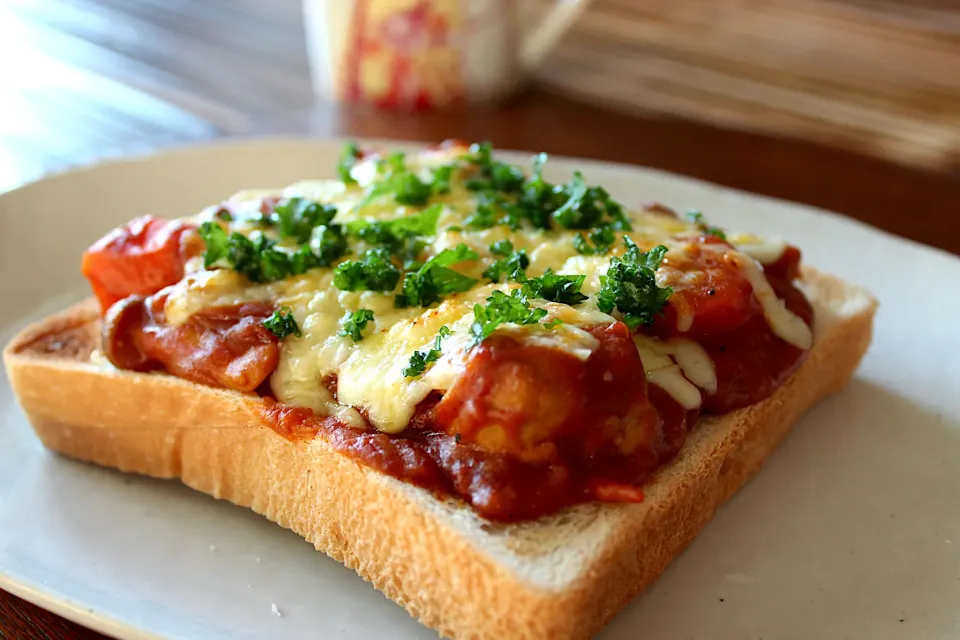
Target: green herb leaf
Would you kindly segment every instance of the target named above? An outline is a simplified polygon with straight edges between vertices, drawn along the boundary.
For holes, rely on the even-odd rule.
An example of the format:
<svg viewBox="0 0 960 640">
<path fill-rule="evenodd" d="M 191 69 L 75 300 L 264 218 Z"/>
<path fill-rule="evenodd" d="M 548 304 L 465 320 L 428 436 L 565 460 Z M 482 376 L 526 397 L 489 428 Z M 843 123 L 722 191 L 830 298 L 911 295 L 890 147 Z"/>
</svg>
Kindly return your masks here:
<svg viewBox="0 0 960 640">
<path fill-rule="evenodd" d="M 259 257 L 258 265 L 251 264 L 251 268 L 245 274 L 252 282 L 266 282 L 282 280 L 292 275 L 292 263 L 290 255 L 275 248 L 274 243 L 261 234 L 257 234 L 253 242 L 254 250 Z M 237 270 L 243 272 L 238 265 Z"/>
<path fill-rule="evenodd" d="M 497 260 L 488 267 L 483 273 L 483 277 L 487 278 L 496 283 L 500 282 L 503 276 L 506 275 L 508 279 L 516 282 L 523 283 L 526 279 L 525 269 L 529 266 L 529 259 L 525 251 L 521 250 L 510 254 L 509 257 Z"/>
<path fill-rule="evenodd" d="M 526 178 L 520 169 L 512 165 L 494 160 L 492 156 L 492 145 L 488 142 L 471 145 L 469 153 L 465 156 L 466 160 L 478 169 L 478 176 L 467 181 L 465 185 L 469 190 L 479 191 L 492 190 L 507 193 L 521 192 Z"/>
<path fill-rule="evenodd" d="M 505 257 L 510 256 L 514 251 L 513 243 L 506 239 L 502 239 L 491 244 L 489 248 L 492 254 L 495 255 Z"/>
<path fill-rule="evenodd" d="M 346 261 L 338 265 L 334 271 L 334 285 L 341 290 L 350 291 L 366 290 L 382 292 L 392 291 L 396 287 L 401 274 L 399 269 L 392 263 L 390 253 L 387 249 L 380 247 L 366 251 L 358 261 Z"/>
<path fill-rule="evenodd" d="M 395 201 L 400 204 L 415 206 L 426 205 L 432 195 L 448 193 L 450 189 L 450 182 L 457 165 L 453 164 L 434 168 L 431 173 L 431 179 L 428 183 L 420 179 L 417 174 L 407 168 L 405 162 L 405 153 L 395 152 L 379 163 L 379 171 L 382 175 L 378 179 L 371 187 L 366 198 L 360 207 L 364 206 L 377 197 L 392 194 Z"/>
<path fill-rule="evenodd" d="M 527 279 L 523 286 L 523 294 L 529 297 L 541 298 L 550 301 L 570 305 L 576 305 L 586 300 L 587 296 L 581 293 L 581 288 L 585 280 L 586 275 L 558 275 L 548 268 L 542 277 Z"/>
<path fill-rule="evenodd" d="M 349 141 L 345 145 L 341 153 L 337 167 L 338 174 L 341 181 L 345 184 L 356 184 L 357 181 L 351 176 L 351 171 L 354 166 L 361 157 L 361 153 L 356 143 Z"/>
<path fill-rule="evenodd" d="M 385 221 L 373 221 L 357 220 L 347 223 L 347 232 L 371 244 L 390 244 L 410 235 L 432 236 L 436 234 L 438 220 L 444 209 L 444 205 L 437 203 L 419 212 Z"/>
<path fill-rule="evenodd" d="M 601 278 L 602 286 L 597 295 L 598 306 L 604 313 L 611 313 L 615 307 L 623 314 L 624 320 L 632 330 L 641 324 L 650 325 L 672 293 L 671 287 L 659 288 L 656 283 L 655 275 L 668 249 L 662 245 L 655 247 L 648 252 L 643 252 L 627 237 L 623 237 L 628 249 L 624 256 L 612 258 L 610 267 L 605 277 Z"/>
<path fill-rule="evenodd" d="M 332 206 L 297 197 L 293 197 L 279 203 L 274 208 L 273 217 L 277 220 L 280 239 L 291 239 L 300 244 L 307 242 L 310 238 L 314 227 L 329 225 L 337 212 L 336 208 Z"/>
<path fill-rule="evenodd" d="M 209 268 L 222 258 L 226 256 L 229 236 L 222 226 L 214 222 L 204 222 L 199 229 L 199 234 L 206 244 L 204 255 L 204 264 L 205 268 Z"/>
<path fill-rule="evenodd" d="M 428 260 L 414 272 L 408 273 L 404 280 L 401 293 L 395 298 L 395 305 L 399 308 L 411 306 L 428 306 L 451 294 L 469 290 L 478 281 L 449 268 L 449 266 L 466 261 L 479 259 L 479 255 L 462 243 L 453 249 L 446 249 Z"/>
<path fill-rule="evenodd" d="M 478 199 L 477 210 L 464 220 L 464 224 L 468 229 L 475 230 L 482 230 L 491 228 L 500 222 L 502 218 L 502 213 L 498 208 L 490 194 L 482 194 Z"/>
<path fill-rule="evenodd" d="M 400 204 L 420 206 L 427 203 L 432 193 L 431 185 L 423 182 L 413 172 L 404 172 L 391 179 L 391 190 L 394 194 L 395 201 Z"/>
<path fill-rule="evenodd" d="M 296 337 L 302 337 L 302 332 L 293 316 L 292 311 L 287 307 L 283 307 L 261 322 L 263 326 L 273 333 L 277 338 L 283 339 L 292 334 Z"/>
<path fill-rule="evenodd" d="M 349 252 L 347 239 L 343 232 L 343 228 L 339 225 L 329 225 L 315 228 L 310 242 L 310 247 L 314 252 L 316 260 L 313 266 L 328 267 Z M 299 270 L 294 271 L 298 273 L 302 273 L 307 269 Z M 297 250 L 302 252 L 304 246 Z"/>
<path fill-rule="evenodd" d="M 507 323 L 526 325 L 538 323 L 548 312 L 544 309 L 537 308 L 531 309 L 528 302 L 518 288 L 512 292 L 509 296 L 500 291 L 495 291 L 487 299 L 487 304 L 483 306 L 479 304 L 475 305 L 474 312 L 475 319 L 470 328 L 474 346 L 479 344 L 491 335 L 501 325 Z"/>
<path fill-rule="evenodd" d="M 366 328 L 367 324 L 374 319 L 374 314 L 371 310 L 361 308 L 354 312 L 349 312 L 344 316 L 342 328 L 337 335 L 351 337 L 355 343 L 363 339 L 362 333 Z"/>
<path fill-rule="evenodd" d="M 589 239 L 583 232 L 579 233 L 574 237 L 573 244 L 576 251 L 583 255 L 596 255 L 608 253 L 617 239 L 612 225 L 603 225 L 594 229 L 589 232 Z"/>
<path fill-rule="evenodd" d="M 442 354 L 442 341 L 452 333 L 447 326 L 442 326 L 434 340 L 433 348 L 425 351 L 415 351 L 411 357 L 407 366 L 402 370 L 402 374 L 406 377 L 415 377 L 423 374 L 429 365 L 437 361 Z"/>
<path fill-rule="evenodd" d="M 450 189 L 450 184 L 453 174 L 457 167 L 456 163 L 437 167 L 432 170 L 432 180 L 431 187 L 433 194 L 438 195 L 449 193 Z"/>
</svg>

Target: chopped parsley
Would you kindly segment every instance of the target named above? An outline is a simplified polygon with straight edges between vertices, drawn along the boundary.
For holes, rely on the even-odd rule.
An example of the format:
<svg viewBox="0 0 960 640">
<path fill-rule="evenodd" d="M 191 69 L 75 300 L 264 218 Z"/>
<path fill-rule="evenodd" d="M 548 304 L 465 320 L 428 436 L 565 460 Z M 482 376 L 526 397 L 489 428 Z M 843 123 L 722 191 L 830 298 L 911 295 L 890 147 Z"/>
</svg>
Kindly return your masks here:
<svg viewBox="0 0 960 640">
<path fill-rule="evenodd" d="M 402 371 L 403 376 L 408 377 L 416 377 L 422 375 L 429 365 L 437 361 L 442 354 L 442 341 L 452 333 L 447 326 L 442 326 L 434 340 L 433 348 L 423 351 L 415 351 L 411 357 L 407 366 Z"/>
<path fill-rule="evenodd" d="M 253 282 L 271 282 L 302 274 L 312 268 L 329 265 L 347 252 L 347 246 L 338 226 L 320 226 L 313 230 L 314 236 L 310 246 L 301 244 L 293 253 L 276 248 L 277 244 L 258 231 L 249 237 L 237 232 L 229 233 L 216 222 L 204 222 L 199 229 L 200 236 L 205 241 L 204 266 L 209 268 L 219 263 L 242 274 Z"/>
<path fill-rule="evenodd" d="M 255 233 L 252 239 L 236 232 L 228 234 L 218 223 L 206 222 L 201 225 L 199 232 L 206 245 L 204 256 L 204 267 L 209 268 L 219 263 L 242 274 L 254 283 L 267 282 L 284 279 L 293 275 L 298 275 L 308 268 L 290 254 L 275 248 L 275 244 L 260 233 Z M 295 270 L 302 267 L 302 271 Z"/>
<path fill-rule="evenodd" d="M 616 240 L 616 237 L 613 225 L 603 225 L 591 230 L 587 236 L 582 232 L 577 234 L 572 241 L 575 249 L 579 254 L 586 255 L 593 255 L 606 254 L 612 247 Z"/>
<path fill-rule="evenodd" d="M 526 180 L 525 176 L 520 169 L 512 165 L 494 160 L 492 156 L 492 145 L 488 142 L 471 145 L 469 153 L 465 156 L 466 160 L 478 169 L 478 176 L 465 182 L 465 186 L 469 189 L 475 191 L 485 191 L 490 190 L 508 193 L 520 192 Z"/>
<path fill-rule="evenodd" d="M 297 337 L 302 337 L 302 332 L 293 316 L 292 312 L 288 307 L 283 307 L 261 322 L 263 326 L 277 337 L 283 339 L 290 335 Z"/>
<path fill-rule="evenodd" d="M 449 193 L 450 189 L 450 182 L 454 172 L 457 168 L 457 163 L 437 167 L 432 170 L 432 181 L 431 186 L 433 193 L 439 195 Z"/>
<path fill-rule="evenodd" d="M 201 237 L 205 242 L 206 246 L 204 254 L 204 267 L 208 269 L 221 259 L 226 257 L 228 251 L 229 235 L 220 225 L 212 222 L 204 222 L 199 229 L 199 233 Z"/>
<path fill-rule="evenodd" d="M 276 220 L 280 239 L 291 239 L 300 244 L 309 241 L 315 227 L 328 226 L 338 211 L 332 206 L 297 197 L 293 197 L 279 203 L 275 207 L 271 219 Z"/>
<path fill-rule="evenodd" d="M 526 275 L 525 270 L 529 265 L 530 262 L 525 250 L 522 250 L 511 253 L 506 257 L 499 259 L 494 262 L 482 273 L 483 277 L 487 278 L 494 283 L 499 283 L 505 274 L 510 281 L 522 283 L 526 281 Z M 512 251 L 512 244 L 510 248 Z"/>
<path fill-rule="evenodd" d="M 310 266 L 329 267 L 337 260 L 349 252 L 347 240 L 340 225 L 328 225 L 318 227 L 314 229 L 309 248 L 301 246 L 297 253 L 303 252 L 304 257 L 313 256 L 315 264 Z"/>
<path fill-rule="evenodd" d="M 427 204 L 431 196 L 449 192 L 451 179 L 457 164 L 445 165 L 434 169 L 428 182 L 423 181 L 416 173 L 407 168 L 405 161 L 406 155 L 402 152 L 395 152 L 380 162 L 378 172 L 380 176 L 376 182 L 372 184 L 366 199 L 360 206 L 364 206 L 376 197 L 392 194 L 395 201 L 399 204 L 418 206 Z"/>
<path fill-rule="evenodd" d="M 390 253 L 386 248 L 378 247 L 366 251 L 360 259 L 355 261 L 346 261 L 338 265 L 334 271 L 334 285 L 341 290 L 350 291 L 367 290 L 381 292 L 392 291 L 396 286 L 400 278 L 401 272 L 392 262 Z"/>
<path fill-rule="evenodd" d="M 414 306 L 428 306 L 451 294 L 466 291 L 473 287 L 477 280 L 449 268 L 452 265 L 466 261 L 480 259 L 478 254 L 462 243 L 453 249 L 446 249 L 429 259 L 415 271 L 407 273 L 402 286 L 402 292 L 395 297 L 395 306 L 399 308 Z"/>
<path fill-rule="evenodd" d="M 502 203 L 498 201 L 496 197 L 488 193 L 483 193 L 478 196 L 478 201 L 476 210 L 464 220 L 464 225 L 467 229 L 476 230 L 482 230 L 491 228 L 502 222 L 503 218 Z"/>
<path fill-rule="evenodd" d="M 516 230 L 525 219 L 535 228 L 550 229 L 556 224 L 563 228 L 587 230 L 606 225 L 613 231 L 627 231 L 631 228 L 623 207 L 611 198 L 604 188 L 588 186 L 581 173 L 575 172 L 571 181 L 563 185 L 554 185 L 545 180 L 542 174 L 548 155 L 541 153 L 534 157 L 532 175 L 526 178 L 519 168 L 494 160 L 489 142 L 473 146 L 463 159 L 475 168 L 478 175 L 465 183 L 468 188 L 478 192 L 479 203 L 476 212 L 466 220 L 466 227 L 474 229 L 486 229 L 498 224 L 505 224 Z"/>
<path fill-rule="evenodd" d="M 704 233 L 718 237 L 722 240 L 726 240 L 726 235 L 724 231 L 718 227 L 709 225 L 706 221 L 701 211 L 689 211 L 687 214 L 687 218 L 690 222 L 698 227 Z"/>
<path fill-rule="evenodd" d="M 641 252 L 634 242 L 627 237 L 623 237 L 628 251 L 621 257 L 613 257 L 607 275 L 601 278 L 602 287 L 597 295 L 597 303 L 600 310 L 606 313 L 611 313 L 615 307 L 623 314 L 624 321 L 632 330 L 641 324 L 650 325 L 672 293 L 671 287 L 661 288 L 657 286 L 655 275 L 668 249 L 662 245 L 655 247 L 648 252 Z"/>
<path fill-rule="evenodd" d="M 526 280 L 522 286 L 523 294 L 527 297 L 533 297 L 568 305 L 576 305 L 586 300 L 587 296 L 580 292 L 586 277 L 585 275 L 558 275 L 548 268 L 543 276 Z"/>
<path fill-rule="evenodd" d="M 354 342 L 358 342 L 363 339 L 363 332 L 366 328 L 367 324 L 374 319 L 374 314 L 371 310 L 361 308 L 354 312 L 349 312 L 344 316 L 342 329 L 338 333 L 339 336 L 349 336 Z"/>
<path fill-rule="evenodd" d="M 511 255 L 514 250 L 513 244 L 509 240 L 503 239 L 492 243 L 489 247 L 489 249 L 493 255 L 507 257 Z"/>
<path fill-rule="evenodd" d="M 350 141 L 345 144 L 338 162 L 337 169 L 340 179 L 345 185 L 354 184 L 357 182 L 351 175 L 351 171 L 355 164 L 362 156 L 360 149 L 354 141 Z"/>
<path fill-rule="evenodd" d="M 437 222 L 444 209 L 444 205 L 437 203 L 417 213 L 389 220 L 379 221 L 356 220 L 346 224 L 348 233 L 372 245 L 380 244 L 393 245 L 408 236 L 416 235 L 425 236 L 435 235 L 437 230 Z"/>
<path fill-rule="evenodd" d="M 547 310 L 539 308 L 530 309 L 529 302 L 523 294 L 520 289 L 514 289 L 509 296 L 501 291 L 495 291 L 486 299 L 487 303 L 485 306 L 478 304 L 474 305 L 474 313 L 475 319 L 470 328 L 473 339 L 473 344 L 477 345 L 494 333 L 497 328 L 503 324 L 508 323 L 524 325 L 537 324 L 547 315 Z"/>
</svg>

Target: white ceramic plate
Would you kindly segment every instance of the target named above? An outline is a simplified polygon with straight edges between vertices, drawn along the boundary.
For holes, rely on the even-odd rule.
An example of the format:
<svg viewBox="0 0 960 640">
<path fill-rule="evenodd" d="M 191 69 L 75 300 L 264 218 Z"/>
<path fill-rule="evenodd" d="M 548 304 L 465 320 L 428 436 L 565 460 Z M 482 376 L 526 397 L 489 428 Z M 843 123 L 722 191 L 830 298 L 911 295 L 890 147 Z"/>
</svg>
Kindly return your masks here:
<svg viewBox="0 0 960 640">
<path fill-rule="evenodd" d="M 881 300 L 874 344 L 849 389 L 810 412 L 763 472 L 736 498 L 648 592 L 628 607 L 600 637 L 609 640 L 643 638 L 960 638 L 960 334 L 960 260 L 830 214 L 633 167 L 557 159 L 548 165 L 554 179 L 564 179 L 575 166 L 629 204 L 652 199 L 705 211 L 711 222 L 784 236 L 803 248 L 807 262 L 869 287 Z M 436 638 L 350 571 L 319 553 L 299 537 L 246 510 L 194 493 L 178 484 L 134 477 L 63 459 L 44 450 L 32 434 L 4 379 L 0 392 L 0 586 L 84 624 L 123 638 Z M 258 140 L 178 150 L 59 175 L 0 196 L 0 333 L 5 341 L 23 324 L 86 294 L 78 268 L 80 252 L 106 230 L 138 214 L 185 215 L 245 187 L 278 187 L 302 178 L 332 175 L 340 143 L 310 140 Z"/>
</svg>

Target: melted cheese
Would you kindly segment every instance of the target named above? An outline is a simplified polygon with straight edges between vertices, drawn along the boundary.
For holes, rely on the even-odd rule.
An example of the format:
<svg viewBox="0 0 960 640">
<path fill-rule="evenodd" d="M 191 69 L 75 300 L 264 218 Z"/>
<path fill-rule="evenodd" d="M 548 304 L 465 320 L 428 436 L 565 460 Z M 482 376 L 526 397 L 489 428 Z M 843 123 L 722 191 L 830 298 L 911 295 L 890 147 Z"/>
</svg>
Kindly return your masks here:
<svg viewBox="0 0 960 640">
<path fill-rule="evenodd" d="M 740 251 L 764 265 L 774 264 L 783 255 L 786 249 L 786 244 L 781 240 L 759 237 L 752 234 L 738 233 L 728 234 L 728 240 Z"/>
<path fill-rule="evenodd" d="M 709 393 L 715 393 L 717 388 L 717 380 L 715 368 L 708 355 L 702 347 L 692 340 L 677 338 L 662 340 L 635 334 L 634 340 L 641 358 L 648 382 L 661 388 L 688 411 L 701 407 L 702 398 L 699 386 Z"/>
<path fill-rule="evenodd" d="M 788 343 L 800 349 L 806 350 L 810 348 L 813 338 L 811 330 L 801 318 L 786 308 L 784 302 L 778 298 L 763 273 L 758 263 L 753 259 L 742 254 L 738 255 L 734 254 L 730 257 L 735 261 L 745 278 L 750 282 L 756 298 L 760 304 L 764 315 L 773 333 Z"/>
<path fill-rule="evenodd" d="M 462 372 L 472 344 L 473 306 L 483 303 L 494 290 L 510 291 L 517 284 L 479 284 L 472 290 L 449 297 L 435 308 L 394 308 L 394 293 L 348 292 L 334 288 L 332 269 L 318 269 L 284 281 L 255 285 L 227 269 L 205 270 L 197 257 L 186 264 L 187 277 L 169 289 L 165 312 L 170 323 L 179 324 L 204 307 L 238 304 L 249 301 L 272 301 L 278 306 L 289 307 L 301 329 L 302 337 L 282 340 L 279 364 L 269 381 L 274 395 L 283 403 L 307 407 L 323 415 L 333 415 L 351 426 L 363 427 L 366 421 L 386 433 L 404 430 L 416 408 L 433 390 L 447 391 Z M 520 341 L 562 350 L 586 361 L 598 347 L 598 340 L 582 327 L 615 321 L 615 317 L 598 311 L 595 296 L 610 265 L 610 255 L 586 256 L 577 254 L 572 241 L 579 231 L 526 229 L 513 230 L 501 225 L 483 230 L 462 229 L 464 220 L 476 210 L 475 194 L 454 179 L 450 192 L 432 199 L 445 205 L 437 226 L 437 236 L 428 239 L 427 256 L 464 243 L 479 254 L 480 260 L 455 266 L 457 270 L 476 279 L 495 258 L 488 246 L 505 238 L 530 256 L 529 276 L 540 276 L 549 268 L 563 274 L 587 276 L 581 291 L 591 298 L 575 307 L 535 299 L 530 305 L 548 310 L 547 320 L 558 319 L 563 323 L 552 327 L 504 325 L 497 330 Z M 227 200 L 234 217 L 229 230 L 249 233 L 258 228 L 260 201 L 265 196 L 306 197 L 337 207 L 336 223 L 358 220 L 388 220 L 420 211 L 417 207 L 398 206 L 388 197 L 365 203 L 367 186 L 376 176 L 375 158 L 355 165 L 352 174 L 359 184 L 347 185 L 337 181 L 303 180 L 283 189 L 243 191 Z M 701 389 L 713 394 L 717 387 L 716 371 L 704 350 L 691 339 L 662 340 L 638 335 L 635 340 L 649 382 L 662 388 L 688 410 L 701 406 Z M 731 254 L 752 286 L 774 333 L 790 343 L 807 349 L 811 340 L 809 329 L 777 299 L 753 258 L 769 264 L 782 254 L 784 246 L 741 234 L 734 239 L 742 252 Z M 628 213 L 633 230 L 626 234 L 644 251 L 660 243 L 669 246 L 668 261 L 656 274 L 659 286 L 695 285 L 702 274 L 683 269 L 695 226 L 675 218 L 641 210 Z M 405 377 L 402 373 L 414 351 L 431 349 L 440 327 L 447 326 L 453 333 L 442 342 L 442 356 L 419 377 Z M 370 309 L 375 313 L 360 342 L 338 335 L 345 314 L 360 309 Z M 430 166 L 448 164 L 458 151 L 435 151 L 408 158 L 426 178 Z M 693 324 L 693 310 L 676 305 L 679 330 L 686 331 Z M 213 220 L 217 205 L 192 217 L 197 222 Z M 354 256 L 366 249 L 361 242 L 353 250 Z M 623 254 L 620 243 L 611 254 Z M 330 391 L 334 376 L 336 396 Z"/>
</svg>

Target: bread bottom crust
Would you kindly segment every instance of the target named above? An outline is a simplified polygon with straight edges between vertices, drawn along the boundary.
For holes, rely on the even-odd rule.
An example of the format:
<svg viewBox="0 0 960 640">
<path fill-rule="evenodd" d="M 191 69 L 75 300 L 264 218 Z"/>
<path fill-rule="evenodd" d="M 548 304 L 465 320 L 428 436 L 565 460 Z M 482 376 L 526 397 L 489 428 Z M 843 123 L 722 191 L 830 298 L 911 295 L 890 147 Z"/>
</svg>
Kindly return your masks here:
<svg viewBox="0 0 960 640">
<path fill-rule="evenodd" d="M 767 400 L 725 416 L 700 420 L 678 457 L 645 486 L 646 501 L 638 505 L 585 504 L 532 523 L 501 525 L 482 521 L 467 508 L 375 472 L 327 448 L 322 441 L 290 443 L 259 422 L 253 410 L 258 400 L 231 392 L 201 387 L 166 375 L 125 372 L 89 363 L 98 327 L 97 306 L 89 301 L 25 329 L 4 351 L 5 364 L 15 392 L 38 436 L 47 447 L 72 458 L 159 478 L 177 478 L 198 491 L 244 506 L 303 536 L 319 550 L 352 569 L 426 625 L 449 637 L 460 639 L 575 639 L 591 637 L 648 586 L 709 522 L 717 509 L 752 478 L 811 404 L 845 387 L 869 344 L 876 302 L 864 291 L 807 268 L 803 281 L 817 313 L 814 346 L 799 370 Z"/>
</svg>

